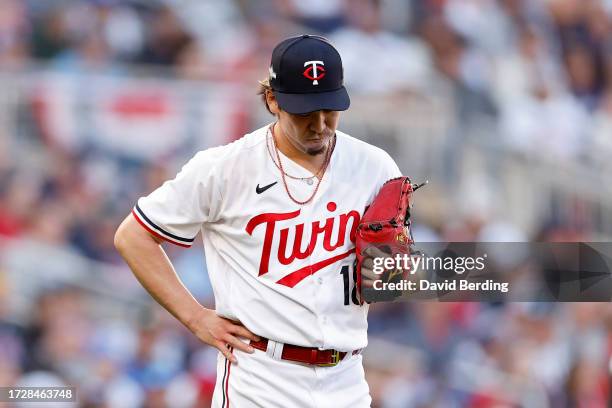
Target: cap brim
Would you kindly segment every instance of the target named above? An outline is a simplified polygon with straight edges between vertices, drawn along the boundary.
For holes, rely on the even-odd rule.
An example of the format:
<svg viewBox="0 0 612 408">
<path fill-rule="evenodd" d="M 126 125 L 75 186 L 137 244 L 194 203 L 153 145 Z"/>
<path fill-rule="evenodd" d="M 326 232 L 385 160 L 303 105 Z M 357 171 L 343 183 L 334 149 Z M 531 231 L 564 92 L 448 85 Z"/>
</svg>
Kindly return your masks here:
<svg viewBox="0 0 612 408">
<path fill-rule="evenodd" d="M 336 90 L 318 93 L 296 94 L 290 94 L 277 91 L 273 91 L 280 108 L 289 113 L 296 114 L 303 114 L 321 110 L 343 111 L 348 109 L 350 105 L 350 98 L 344 86 Z"/>
</svg>

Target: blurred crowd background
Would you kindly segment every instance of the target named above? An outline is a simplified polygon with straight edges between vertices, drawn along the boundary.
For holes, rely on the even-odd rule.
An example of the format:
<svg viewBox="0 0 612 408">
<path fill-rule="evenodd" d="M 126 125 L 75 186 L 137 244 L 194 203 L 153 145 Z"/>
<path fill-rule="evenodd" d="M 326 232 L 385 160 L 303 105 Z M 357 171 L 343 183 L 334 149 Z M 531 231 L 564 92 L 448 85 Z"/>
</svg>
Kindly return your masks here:
<svg viewBox="0 0 612 408">
<path fill-rule="evenodd" d="M 257 0 L 152 0 L 1 0 L 0 9 L 0 386 L 69 384 L 77 387 L 81 406 L 132 407 L 208 406 L 214 387 L 216 351 L 202 345 L 145 294 L 113 248 L 113 232 L 136 200 L 170 178 L 196 150 L 228 142 L 272 120 L 257 98 L 257 80 L 266 76 L 271 50 L 280 39 L 297 33 L 317 33 L 329 37 L 344 58 L 346 84 L 352 99 L 351 109 L 342 115 L 340 129 L 387 149 L 407 176 L 431 181 L 418 195 L 414 213 L 416 241 L 610 241 L 612 229 L 612 0 Z M 611 400 L 612 309 L 608 303 L 511 303 L 379 303 L 370 308 L 370 345 L 363 356 L 375 407 L 605 407 Z M 188 251 L 166 246 L 180 276 L 205 306 L 214 304 L 200 245 Z"/>
</svg>

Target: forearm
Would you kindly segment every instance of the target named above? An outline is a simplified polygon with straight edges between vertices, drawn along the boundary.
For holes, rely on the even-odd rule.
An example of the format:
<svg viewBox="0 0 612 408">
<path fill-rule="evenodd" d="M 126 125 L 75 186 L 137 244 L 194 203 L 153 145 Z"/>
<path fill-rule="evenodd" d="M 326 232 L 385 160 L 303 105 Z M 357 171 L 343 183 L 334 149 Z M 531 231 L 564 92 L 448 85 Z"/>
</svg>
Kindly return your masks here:
<svg viewBox="0 0 612 408">
<path fill-rule="evenodd" d="M 115 236 L 115 246 L 141 284 L 157 302 L 191 330 L 194 322 L 205 310 L 181 282 L 171 262 L 162 247 L 151 235 L 138 225 L 130 214 L 122 223 Z"/>
</svg>

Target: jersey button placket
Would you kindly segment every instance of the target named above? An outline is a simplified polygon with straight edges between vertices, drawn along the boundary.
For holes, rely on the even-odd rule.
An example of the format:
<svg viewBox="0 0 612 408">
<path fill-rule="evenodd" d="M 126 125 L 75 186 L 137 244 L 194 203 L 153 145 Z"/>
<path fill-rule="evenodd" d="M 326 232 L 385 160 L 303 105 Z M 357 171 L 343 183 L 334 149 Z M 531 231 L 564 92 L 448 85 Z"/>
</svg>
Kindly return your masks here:
<svg viewBox="0 0 612 408">
<path fill-rule="evenodd" d="M 323 291 L 322 290 L 321 291 L 324 280 L 322 277 L 317 277 L 316 281 L 317 287 L 317 296 L 319 296 L 320 297 Z M 323 326 L 326 326 L 327 324 L 327 316 L 321 314 L 320 317 L 320 321 Z"/>
<path fill-rule="evenodd" d="M 327 300 L 322 297 L 322 286 L 324 282 L 324 278 L 318 275 L 324 272 L 321 270 L 312 274 L 308 279 L 311 290 L 313 303 L 313 310 L 316 317 L 317 327 L 320 334 L 319 338 L 321 343 L 316 345 L 319 347 L 323 347 L 326 341 L 325 336 L 325 327 L 327 323 L 327 318 L 323 316 L 323 312 L 325 309 L 324 304 Z M 324 258 L 327 255 L 321 251 L 323 237 L 319 236 L 313 252 L 308 259 L 309 266 Z M 303 211 L 308 211 L 308 219 L 319 222 L 323 213 L 318 211 L 317 198 L 315 200 L 308 205 L 303 207 Z M 309 229 L 311 235 L 313 230 Z"/>
<path fill-rule="evenodd" d="M 322 214 L 325 214 L 319 222 L 326 222 L 323 220 L 329 216 L 326 207 L 328 202 L 333 200 L 326 194 L 331 181 L 333 164 L 335 158 L 332 156 L 329 167 L 323 177 L 319 191 L 312 206 L 320 210 L 314 211 L 320 219 Z M 328 317 L 322 313 L 327 309 L 323 306 L 330 300 L 325 297 L 324 285 L 325 279 L 323 276 L 316 276 L 316 290 L 315 295 L 317 299 L 318 311 L 318 318 L 323 335 L 324 343 L 325 347 L 325 336 L 328 324 Z M 322 250 L 323 242 L 323 237 L 322 234 L 317 242 L 314 255 L 317 257 L 314 259 L 322 259 L 330 256 L 330 253 Z M 319 274 L 323 274 L 325 269 L 316 272 Z"/>
</svg>

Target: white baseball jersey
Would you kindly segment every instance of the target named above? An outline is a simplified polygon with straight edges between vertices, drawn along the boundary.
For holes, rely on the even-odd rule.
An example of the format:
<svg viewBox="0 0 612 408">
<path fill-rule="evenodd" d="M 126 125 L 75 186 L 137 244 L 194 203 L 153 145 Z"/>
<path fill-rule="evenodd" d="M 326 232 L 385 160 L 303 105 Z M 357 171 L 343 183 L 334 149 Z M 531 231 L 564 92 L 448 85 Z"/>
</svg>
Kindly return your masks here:
<svg viewBox="0 0 612 408">
<path fill-rule="evenodd" d="M 363 211 L 386 180 L 401 175 L 397 166 L 386 152 L 337 130 L 336 145 L 316 196 L 310 203 L 300 206 L 292 201 L 285 190 L 267 125 L 227 145 L 200 151 L 188 162 L 174 179 L 166 182 L 148 196 L 139 199 L 133 213 L 139 223 L 152 233 L 175 244 L 188 247 L 192 244 L 198 232 L 202 232 L 207 264 L 218 314 L 240 322 L 255 334 L 282 343 L 344 351 L 360 349 L 367 345 L 367 305 L 359 306 L 355 295 L 354 268 L 354 234 Z M 286 177 L 288 188 L 297 200 L 307 200 L 317 183 Z M 279 152 L 285 172 L 297 178 L 312 177 L 311 173 Z"/>
</svg>

